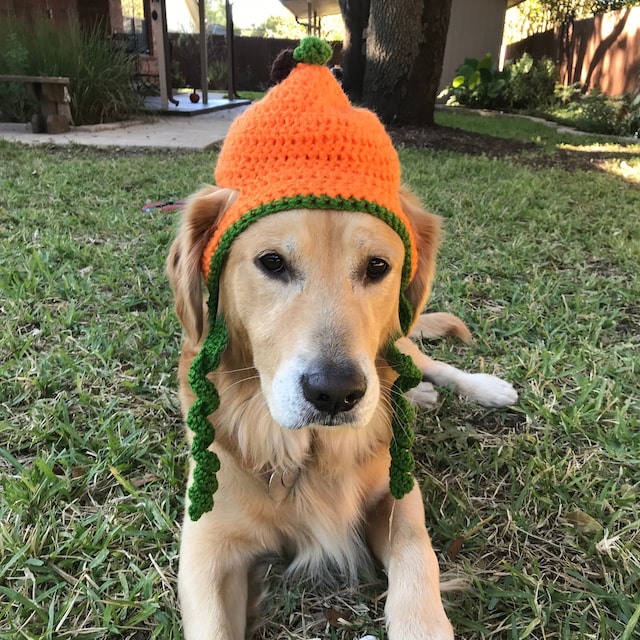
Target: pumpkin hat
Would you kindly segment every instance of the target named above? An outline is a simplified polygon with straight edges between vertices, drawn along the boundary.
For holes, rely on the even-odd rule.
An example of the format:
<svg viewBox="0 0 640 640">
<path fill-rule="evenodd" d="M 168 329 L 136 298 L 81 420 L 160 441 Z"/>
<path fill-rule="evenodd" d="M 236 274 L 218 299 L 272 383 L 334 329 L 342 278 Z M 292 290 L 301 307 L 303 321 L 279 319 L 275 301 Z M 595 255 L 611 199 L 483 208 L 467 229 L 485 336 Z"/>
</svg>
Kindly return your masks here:
<svg viewBox="0 0 640 640">
<path fill-rule="evenodd" d="M 307 37 L 293 52 L 298 63 L 288 76 L 233 122 L 219 155 L 215 172 L 217 185 L 237 190 L 239 196 L 219 221 L 203 253 L 202 270 L 209 292 L 209 332 L 190 369 L 189 380 L 196 398 L 188 413 L 187 424 L 194 432 L 192 454 L 196 463 L 193 482 L 189 489 L 189 515 L 194 521 L 213 507 L 213 495 L 217 488 L 218 456 L 209 449 L 215 434 L 209 418 L 219 406 L 218 392 L 206 375 L 216 369 L 227 343 L 227 330 L 222 315 L 218 315 L 218 290 L 221 271 L 232 242 L 247 227 L 264 216 L 293 209 L 316 209 L 366 212 L 380 219 L 397 231 L 405 246 L 399 310 L 400 328 L 407 333 L 415 312 L 403 293 L 417 267 L 417 252 L 412 229 L 402 209 L 398 195 L 401 172 L 398 156 L 384 127 L 371 111 L 353 107 L 326 65 L 331 56 L 331 47 L 319 38 Z M 391 342 L 385 355 L 389 363 L 399 374 L 391 391 L 393 438 L 391 444 L 390 491 L 397 499 L 413 488 L 411 451 L 415 413 L 402 394 L 420 382 L 422 373 Z"/>
</svg>

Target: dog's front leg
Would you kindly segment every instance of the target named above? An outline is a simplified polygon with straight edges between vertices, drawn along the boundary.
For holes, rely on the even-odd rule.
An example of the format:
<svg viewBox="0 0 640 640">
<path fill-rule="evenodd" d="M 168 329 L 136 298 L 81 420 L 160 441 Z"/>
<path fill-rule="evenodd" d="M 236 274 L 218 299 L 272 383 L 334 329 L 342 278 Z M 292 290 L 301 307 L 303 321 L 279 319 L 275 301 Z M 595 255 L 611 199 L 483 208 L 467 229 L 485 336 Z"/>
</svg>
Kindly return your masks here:
<svg viewBox="0 0 640 640">
<path fill-rule="evenodd" d="M 414 483 L 412 491 L 400 500 L 395 500 L 389 493 L 372 509 L 368 516 L 369 544 L 387 571 L 389 587 L 385 611 L 390 640 L 453 640 L 453 630 L 444 610 L 441 598 L 438 561 L 434 552 L 425 526 L 424 509 L 418 485 Z"/>
<path fill-rule="evenodd" d="M 216 535 L 216 529 L 206 525 L 213 513 L 208 513 L 198 522 L 185 521 L 182 532 L 178 586 L 185 640 L 244 640 L 247 621 L 248 575 L 251 562 L 250 555 L 232 547 L 231 541 L 223 535 Z"/>
</svg>

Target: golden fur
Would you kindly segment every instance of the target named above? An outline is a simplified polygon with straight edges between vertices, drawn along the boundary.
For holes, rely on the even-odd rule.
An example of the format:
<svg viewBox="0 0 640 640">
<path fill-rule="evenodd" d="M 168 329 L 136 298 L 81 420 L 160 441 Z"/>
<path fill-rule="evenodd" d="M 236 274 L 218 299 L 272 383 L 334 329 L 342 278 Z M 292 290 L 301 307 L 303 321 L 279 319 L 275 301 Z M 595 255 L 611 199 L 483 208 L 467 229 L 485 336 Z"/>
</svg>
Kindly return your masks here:
<svg viewBox="0 0 640 640">
<path fill-rule="evenodd" d="M 214 509 L 196 522 L 184 519 L 180 552 L 179 591 L 186 640 L 241 640 L 246 635 L 250 569 L 261 555 L 274 552 L 291 554 L 294 567 L 356 575 L 364 548 L 369 548 L 387 570 L 389 586 L 385 612 L 390 640 L 450 640 L 454 636 L 441 602 L 438 563 L 426 530 L 422 500 L 418 485 L 400 501 L 389 495 L 390 390 L 395 374 L 381 356 L 389 339 L 399 335 L 398 304 L 403 245 L 396 233 L 381 220 L 365 213 L 299 210 L 274 214 L 255 222 L 234 241 L 221 276 L 219 306 L 231 334 L 218 370 L 211 374 L 222 400 L 212 419 L 217 434 L 213 446 L 221 461 Z M 202 293 L 200 257 L 219 216 L 235 197 L 235 192 L 210 186 L 191 198 L 167 263 L 177 311 L 185 332 L 179 367 L 180 398 L 184 416 L 195 398 L 186 379 L 189 367 L 200 346 L 208 323 Z M 366 389 L 351 409 L 325 416 L 302 398 L 296 381 L 314 367 L 323 371 L 358 371 Z M 417 311 L 423 309 L 434 273 L 440 220 L 422 209 L 414 196 L 403 190 L 400 199 L 416 235 L 420 264 L 405 294 Z M 259 258 L 269 253 L 284 257 L 288 271 L 282 276 L 264 271 Z M 382 278 L 370 278 L 367 271 L 370 258 L 382 258 L 390 267 Z"/>
</svg>

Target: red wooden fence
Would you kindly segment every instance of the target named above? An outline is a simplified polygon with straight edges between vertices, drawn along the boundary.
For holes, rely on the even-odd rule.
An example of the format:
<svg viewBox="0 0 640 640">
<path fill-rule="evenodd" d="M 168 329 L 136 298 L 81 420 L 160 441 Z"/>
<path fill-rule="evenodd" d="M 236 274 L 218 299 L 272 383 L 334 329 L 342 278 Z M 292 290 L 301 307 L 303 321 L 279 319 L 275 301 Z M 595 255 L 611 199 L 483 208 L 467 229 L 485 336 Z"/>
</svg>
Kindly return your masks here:
<svg viewBox="0 0 640 640">
<path fill-rule="evenodd" d="M 535 59 L 546 56 L 554 60 L 560 69 L 561 82 L 566 84 L 579 83 L 588 89 L 599 88 L 605 93 L 612 96 L 640 90 L 640 6 L 609 13 L 586 20 L 577 21 L 531 37 L 506 47 L 505 60 L 515 59 L 528 51 Z"/>
</svg>

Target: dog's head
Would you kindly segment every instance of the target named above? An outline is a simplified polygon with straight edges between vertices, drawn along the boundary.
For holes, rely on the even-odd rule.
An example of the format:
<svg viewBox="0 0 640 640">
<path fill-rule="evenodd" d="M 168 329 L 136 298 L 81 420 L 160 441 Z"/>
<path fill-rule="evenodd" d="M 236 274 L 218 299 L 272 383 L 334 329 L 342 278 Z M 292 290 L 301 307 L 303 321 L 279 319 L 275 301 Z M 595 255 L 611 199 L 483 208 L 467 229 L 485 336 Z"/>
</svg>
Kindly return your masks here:
<svg viewBox="0 0 640 640">
<path fill-rule="evenodd" d="M 401 334 L 399 306 L 405 247 L 399 235 L 387 224 L 370 213 L 345 211 L 294 210 L 268 215 L 250 225 L 232 242 L 220 274 L 217 309 L 229 329 L 229 343 L 222 363 L 229 368 L 251 367 L 257 371 L 265 400 L 274 419 L 285 428 L 298 428 L 310 425 L 364 425 L 378 406 L 381 383 L 389 385 L 394 375 L 380 363 L 386 346 Z M 181 229 L 172 246 L 167 266 L 175 297 L 176 310 L 189 343 L 196 346 L 206 329 L 201 260 L 205 249 L 220 220 L 237 195 L 232 190 L 209 187 L 192 197 L 184 214 Z M 403 293 L 417 316 L 425 304 L 434 272 L 440 219 L 424 211 L 414 196 L 402 189 L 399 200 L 415 238 L 418 264 Z"/>
</svg>

